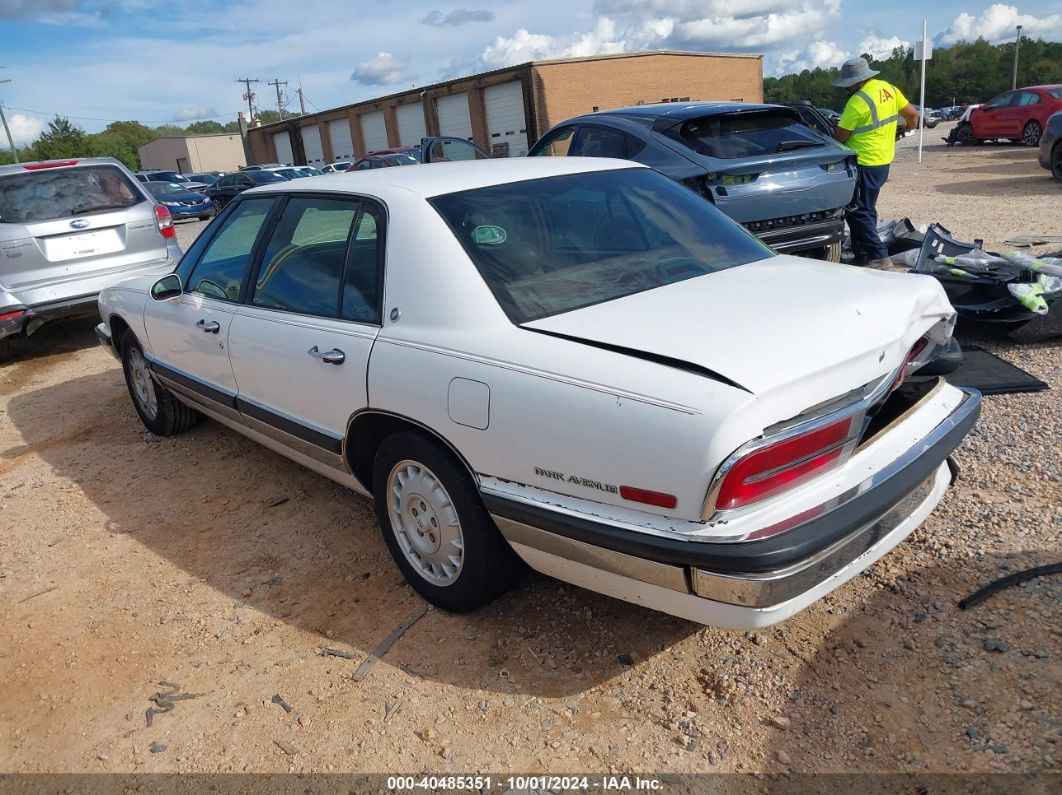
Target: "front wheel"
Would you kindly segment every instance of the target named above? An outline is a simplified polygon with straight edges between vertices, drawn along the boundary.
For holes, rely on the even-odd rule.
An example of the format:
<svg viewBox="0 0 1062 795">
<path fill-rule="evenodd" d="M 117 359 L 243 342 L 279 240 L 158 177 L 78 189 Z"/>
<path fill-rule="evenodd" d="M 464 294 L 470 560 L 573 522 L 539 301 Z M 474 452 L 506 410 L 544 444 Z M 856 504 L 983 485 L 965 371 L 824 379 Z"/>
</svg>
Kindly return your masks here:
<svg viewBox="0 0 1062 795">
<path fill-rule="evenodd" d="M 954 131 L 954 135 L 955 143 L 962 145 L 972 145 L 978 142 L 973 130 L 972 125 L 967 122 L 959 124 Z"/>
<path fill-rule="evenodd" d="M 485 605 L 512 586 L 523 565 L 499 532 L 481 500 L 474 480 L 448 449 L 427 435 L 414 432 L 400 432 L 385 439 L 376 454 L 373 471 L 373 486 L 378 520 L 390 553 L 410 585 L 426 600 L 447 611 L 463 612 Z"/>
<path fill-rule="evenodd" d="M 1030 120 L 1023 129 L 1022 141 L 1027 146 L 1034 147 L 1038 146 L 1042 133 L 1042 128 L 1039 122 L 1035 120 Z"/>
<path fill-rule="evenodd" d="M 131 330 L 127 330 L 121 339 L 121 356 L 126 383 L 135 408 L 145 427 L 158 436 L 171 436 L 188 429 L 198 421 L 200 415 L 193 409 L 178 401 L 170 391 L 152 376 L 139 342 Z"/>
<path fill-rule="evenodd" d="M 1062 142 L 1060 142 L 1055 144 L 1051 156 L 1051 160 L 1050 160 L 1052 176 L 1057 180 L 1062 180 Z"/>
<path fill-rule="evenodd" d="M 211 201 L 215 214 L 219 213 L 223 209 L 224 205 L 223 200 L 219 197 L 214 197 Z"/>
</svg>

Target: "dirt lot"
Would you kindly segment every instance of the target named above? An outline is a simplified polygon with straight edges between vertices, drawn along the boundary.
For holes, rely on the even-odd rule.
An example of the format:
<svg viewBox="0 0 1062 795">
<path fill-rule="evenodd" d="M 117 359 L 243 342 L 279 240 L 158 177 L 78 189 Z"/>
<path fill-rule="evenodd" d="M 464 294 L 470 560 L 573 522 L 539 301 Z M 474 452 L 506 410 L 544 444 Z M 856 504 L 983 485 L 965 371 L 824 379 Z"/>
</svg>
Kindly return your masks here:
<svg viewBox="0 0 1062 795">
<path fill-rule="evenodd" d="M 991 341 L 988 346 L 1050 383 L 1056 391 L 986 399 L 982 421 L 957 454 L 963 475 L 925 526 L 872 570 L 784 625 L 755 636 L 708 629 L 535 576 L 492 606 L 465 617 L 429 610 L 359 682 L 352 676 L 375 645 L 425 609 L 388 558 L 368 502 L 209 421 L 173 440 L 147 435 L 135 415 L 117 363 L 96 346 L 89 323 L 43 330 L 18 361 L 0 368 L 0 768 L 7 771 L 372 771 L 433 772 L 954 771 L 1062 772 L 1062 577 L 1042 579 L 1004 592 L 966 613 L 955 608 L 957 599 L 1008 571 L 1058 561 L 1062 510 L 1060 342 L 1020 347 Z M 882 197 L 882 215 L 941 221 L 962 238 L 984 237 L 992 246 L 1014 231 L 1062 233 L 1062 192 L 1024 147 L 930 148 L 919 167 L 907 142 Z M 165 680 L 196 698 L 150 698 L 173 690 Z M 347 653 L 348 658 L 321 655 L 324 647 Z M 199 224 L 179 229 L 189 239 Z"/>
</svg>

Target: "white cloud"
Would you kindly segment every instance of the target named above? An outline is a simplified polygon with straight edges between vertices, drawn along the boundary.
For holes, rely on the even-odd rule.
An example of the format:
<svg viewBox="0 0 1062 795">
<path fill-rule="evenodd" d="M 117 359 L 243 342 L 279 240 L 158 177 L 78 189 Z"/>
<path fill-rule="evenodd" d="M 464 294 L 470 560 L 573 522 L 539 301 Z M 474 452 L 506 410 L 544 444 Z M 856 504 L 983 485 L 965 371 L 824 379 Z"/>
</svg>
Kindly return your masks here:
<svg viewBox="0 0 1062 795">
<path fill-rule="evenodd" d="M 455 9 L 444 15 L 440 10 L 433 10 L 419 21 L 424 24 L 437 27 L 450 26 L 457 26 L 474 22 L 487 22 L 495 20 L 495 13 L 485 10 Z"/>
<path fill-rule="evenodd" d="M 818 67 L 823 68 L 838 66 L 853 56 L 831 41 L 817 40 L 803 48 L 781 52 L 771 58 L 772 71 L 776 74 L 797 73 Z"/>
<path fill-rule="evenodd" d="M 522 27 L 510 36 L 499 36 L 481 53 L 480 60 L 485 67 L 495 67 L 539 58 L 571 57 L 652 49 L 727 50 L 759 51 L 789 42 L 821 36 L 823 31 L 840 20 L 840 0 L 596 0 L 594 7 L 596 25 L 591 31 L 557 35 L 537 33 Z M 811 55 L 817 53 L 835 57 L 816 41 L 804 49 Z"/>
<path fill-rule="evenodd" d="M 869 33 L 859 44 L 858 51 L 859 55 L 870 54 L 874 60 L 884 60 L 891 56 L 893 50 L 899 47 L 910 47 L 910 43 L 897 36 L 883 37 L 875 33 Z"/>
<path fill-rule="evenodd" d="M 173 119 L 180 122 L 187 122 L 200 120 L 211 119 L 219 115 L 218 111 L 214 108 L 200 105 L 198 106 L 185 107 L 178 110 Z"/>
<path fill-rule="evenodd" d="M 16 147 L 23 147 L 28 145 L 38 138 L 47 125 L 44 120 L 18 113 L 7 115 L 8 125 Z M 6 136 L 0 134 L 0 149 L 7 151 L 11 148 L 8 145 Z"/>
<path fill-rule="evenodd" d="M 963 41 L 973 41 L 980 37 L 993 43 L 997 43 L 1015 38 L 1017 25 L 1022 25 L 1022 35 L 1056 40 L 1062 36 L 1062 14 L 1054 14 L 1040 18 L 1031 15 L 1021 14 L 1015 6 L 1000 4 L 994 4 L 976 17 L 968 13 L 961 13 L 948 28 L 935 38 L 937 44 L 948 45 Z"/>
<path fill-rule="evenodd" d="M 379 52 L 375 57 L 358 65 L 350 75 L 351 80 L 366 85 L 386 86 L 398 84 L 404 80 L 403 74 L 409 65 L 409 58 L 403 57 L 397 57 L 387 52 Z"/>
</svg>

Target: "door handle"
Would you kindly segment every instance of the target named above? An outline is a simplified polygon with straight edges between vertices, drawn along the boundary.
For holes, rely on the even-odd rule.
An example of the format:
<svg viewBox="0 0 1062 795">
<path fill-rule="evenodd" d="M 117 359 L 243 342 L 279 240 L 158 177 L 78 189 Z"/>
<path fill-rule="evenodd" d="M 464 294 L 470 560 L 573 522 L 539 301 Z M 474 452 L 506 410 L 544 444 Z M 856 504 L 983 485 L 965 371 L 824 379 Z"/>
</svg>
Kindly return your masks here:
<svg viewBox="0 0 1062 795">
<path fill-rule="evenodd" d="M 194 325 L 199 329 L 207 333 L 211 333 L 218 334 L 220 330 L 220 324 L 216 321 L 207 322 L 205 319 L 201 319 Z"/>
<path fill-rule="evenodd" d="M 314 345 L 308 352 L 311 356 L 322 360 L 327 363 L 337 365 L 342 364 L 345 360 L 345 353 L 337 348 L 333 348 L 332 350 L 323 352 L 319 351 L 318 346 Z"/>
</svg>

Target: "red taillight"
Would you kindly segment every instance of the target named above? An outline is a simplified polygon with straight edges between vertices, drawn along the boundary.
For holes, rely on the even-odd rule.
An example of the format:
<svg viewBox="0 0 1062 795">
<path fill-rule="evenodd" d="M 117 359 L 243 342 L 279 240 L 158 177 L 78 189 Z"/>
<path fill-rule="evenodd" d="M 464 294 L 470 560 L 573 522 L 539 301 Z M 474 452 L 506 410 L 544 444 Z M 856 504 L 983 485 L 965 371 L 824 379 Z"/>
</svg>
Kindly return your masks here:
<svg viewBox="0 0 1062 795">
<path fill-rule="evenodd" d="M 777 443 L 744 456 L 734 464 L 724 478 L 716 498 L 716 509 L 721 510 L 741 507 L 777 494 L 838 463 L 850 434 L 854 418 L 848 417 L 829 425 Z"/>
<path fill-rule="evenodd" d="M 11 311 L 0 314 L 0 322 L 9 320 L 14 319 L 24 314 L 25 314 L 25 310 L 20 309 L 18 310 Z"/>
<path fill-rule="evenodd" d="M 678 498 L 674 495 L 628 486 L 620 486 L 619 490 L 620 496 L 624 499 L 663 508 L 672 509 L 676 507 Z"/>
<path fill-rule="evenodd" d="M 155 214 L 159 230 L 161 234 L 164 238 L 175 238 L 176 234 L 170 211 L 165 207 L 161 205 L 155 205 Z"/>
<path fill-rule="evenodd" d="M 77 165 L 78 160 L 55 161 L 28 164 L 22 167 L 26 170 L 39 170 L 52 168 L 72 166 Z"/>
</svg>

